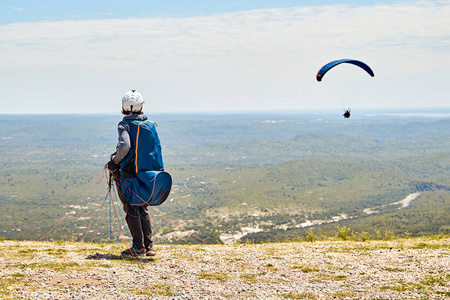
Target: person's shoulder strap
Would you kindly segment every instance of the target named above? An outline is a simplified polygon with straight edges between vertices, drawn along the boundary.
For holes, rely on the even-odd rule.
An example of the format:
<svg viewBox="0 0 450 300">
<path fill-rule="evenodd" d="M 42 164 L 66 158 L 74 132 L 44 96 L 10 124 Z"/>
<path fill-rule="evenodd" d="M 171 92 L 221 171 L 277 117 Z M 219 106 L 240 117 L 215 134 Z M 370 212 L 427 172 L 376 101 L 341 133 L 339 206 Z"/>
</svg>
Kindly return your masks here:
<svg viewBox="0 0 450 300">
<path fill-rule="evenodd" d="M 141 124 L 150 122 L 154 124 L 156 123 L 154 123 L 149 120 L 144 120 L 146 121 L 142 121 L 137 124 L 136 144 L 135 149 L 135 166 L 136 174 L 138 171 L 138 155 L 139 141 L 139 137 Z"/>
</svg>

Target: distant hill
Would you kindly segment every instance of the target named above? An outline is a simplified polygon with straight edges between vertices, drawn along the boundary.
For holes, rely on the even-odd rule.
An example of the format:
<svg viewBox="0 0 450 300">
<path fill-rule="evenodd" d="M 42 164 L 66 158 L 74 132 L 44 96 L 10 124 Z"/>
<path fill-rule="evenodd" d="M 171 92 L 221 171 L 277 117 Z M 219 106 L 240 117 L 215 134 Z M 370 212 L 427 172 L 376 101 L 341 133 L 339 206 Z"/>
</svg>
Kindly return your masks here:
<svg viewBox="0 0 450 300">
<path fill-rule="evenodd" d="M 320 238 L 335 236 L 341 227 L 348 227 L 355 236 L 362 234 L 381 239 L 387 234 L 402 237 L 441 234 L 449 234 L 450 186 L 450 119 L 446 117 L 427 117 L 433 113 L 427 110 L 425 115 L 386 115 L 386 111 L 355 113 L 346 121 L 338 114 L 319 112 L 307 113 L 187 114 L 156 114 L 149 117 L 158 124 L 166 170 L 173 175 L 174 183 L 171 196 L 162 206 L 151 210 L 155 239 L 162 242 L 201 243 L 186 232 L 192 232 L 209 243 L 286 241 L 303 239 L 311 234 Z M 39 239 L 60 240 L 111 241 L 126 233 L 122 210 L 116 198 L 106 198 L 106 178 L 99 176 L 117 142 L 116 127 L 122 116 L 104 115 L 16 115 L 0 115 L 0 206 L 0 237 L 11 239 Z M 405 207 L 397 203 L 416 193 L 420 193 Z"/>
</svg>

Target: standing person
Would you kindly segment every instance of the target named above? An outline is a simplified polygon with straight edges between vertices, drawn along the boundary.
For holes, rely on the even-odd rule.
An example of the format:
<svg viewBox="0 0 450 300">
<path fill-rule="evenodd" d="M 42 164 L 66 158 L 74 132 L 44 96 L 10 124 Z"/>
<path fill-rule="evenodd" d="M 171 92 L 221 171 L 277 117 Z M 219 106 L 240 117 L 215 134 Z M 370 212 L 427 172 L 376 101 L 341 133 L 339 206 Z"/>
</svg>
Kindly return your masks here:
<svg viewBox="0 0 450 300">
<path fill-rule="evenodd" d="M 120 253 L 125 256 L 153 256 L 156 254 L 153 247 L 151 223 L 149 213 L 146 205 L 140 206 L 134 206 L 130 204 L 130 188 L 124 183 L 128 180 L 132 180 L 138 171 L 164 171 L 161 151 L 161 147 L 155 124 L 149 120 L 142 110 L 144 101 L 142 95 L 134 90 L 126 93 L 122 99 L 122 114 L 126 116 L 118 125 L 118 143 L 116 152 L 106 166 L 111 172 L 115 182 L 120 200 L 123 204 L 123 208 L 126 214 L 126 221 L 133 240 L 133 245 Z M 138 152 L 137 145 L 138 139 L 145 140 L 145 145 L 139 144 L 140 150 L 149 155 L 144 155 L 145 161 L 137 158 Z M 140 124 L 145 124 L 145 129 L 138 130 L 144 127 Z"/>
</svg>

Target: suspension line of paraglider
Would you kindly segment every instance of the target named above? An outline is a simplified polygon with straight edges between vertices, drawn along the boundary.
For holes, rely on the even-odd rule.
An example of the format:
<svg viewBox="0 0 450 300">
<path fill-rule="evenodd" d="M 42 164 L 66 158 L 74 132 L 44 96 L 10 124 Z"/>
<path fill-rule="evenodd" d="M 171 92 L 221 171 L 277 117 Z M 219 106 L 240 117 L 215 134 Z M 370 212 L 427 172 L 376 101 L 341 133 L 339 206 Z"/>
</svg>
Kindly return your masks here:
<svg viewBox="0 0 450 300">
<path fill-rule="evenodd" d="M 109 184 L 108 193 L 111 198 L 111 203 L 113 203 L 114 211 L 115 211 L 116 221 L 118 218 L 115 208 L 114 201 L 112 201 L 112 194 L 117 201 L 117 193 L 113 193 L 112 191 L 115 187 L 115 181 L 111 180 L 114 173 L 109 172 Z M 167 221 L 171 223 L 182 230 L 187 231 L 165 216 L 154 207 L 151 207 L 157 212 L 159 212 L 160 216 Z M 192 298 L 172 290 L 169 286 L 163 284 L 168 290 L 168 291 L 174 295 L 178 295 L 186 297 L 191 300 Z M 149 262 L 134 254 L 131 255 L 132 259 L 136 262 L 145 263 Z M 182 279 L 180 275 L 172 272 L 171 274 L 173 278 L 179 280 L 185 285 L 188 283 Z M 167 275 L 169 273 L 168 270 L 160 271 L 151 268 L 152 273 L 158 273 L 163 275 Z M 191 279 L 187 279 L 197 283 L 203 285 L 200 281 Z M 144 218 L 140 215 L 141 221 L 148 222 Z M 125 256 L 121 255 L 123 261 L 125 261 Z M 153 280 L 157 282 L 159 280 L 153 277 Z M 169 244 L 171 241 L 166 239 L 163 237 Z M 197 237 L 200 241 L 204 241 L 201 238 Z M 143 283 L 144 286 L 148 286 L 147 284 Z M 137 211 L 137 210 L 133 205 L 132 207 Z M 140 198 L 137 194 L 135 196 Z M 203 242 L 207 244 L 206 240 Z M 123 182 L 120 180 L 119 178 L 119 182 Z M 105 171 L 108 172 L 109 170 Z M 152 224 L 147 224 L 150 225 Z"/>
<path fill-rule="evenodd" d="M 49 234 L 63 222 L 80 204 L 84 200 L 95 184 L 99 182 L 99 178 L 101 177 L 99 191 L 97 194 L 96 206 L 88 225 L 81 235 L 83 236 L 82 243 L 86 240 L 88 234 L 94 223 L 97 222 L 93 237 L 92 236 L 91 242 L 93 242 L 99 228 L 101 220 L 105 213 L 107 200 L 110 204 L 114 213 L 114 218 L 116 221 L 118 237 L 126 238 L 126 234 L 129 238 L 129 232 L 124 231 L 121 225 L 119 216 L 116 207 L 115 202 L 117 202 L 117 193 L 113 192 L 115 185 L 111 173 L 108 169 L 104 168 L 92 183 L 86 192 L 71 210 L 59 222 L 40 238 L 37 240 L 39 241 Z M 179 274 L 166 269 L 160 270 L 154 266 L 149 267 L 149 272 L 148 276 L 155 282 L 160 282 L 156 276 L 150 276 L 155 273 L 164 276 L 170 275 L 173 280 L 179 280 L 185 285 L 190 281 L 206 287 L 201 281 L 189 278 L 183 278 L 183 276 Z M 197 239 L 205 244 L 209 244 L 208 242 L 188 231 L 166 216 L 159 210 L 152 206 L 153 210 L 161 217 L 168 222 Z M 105 176 L 108 178 L 108 186 L 104 200 L 99 209 L 98 209 L 101 191 Z M 193 299 L 193 296 L 180 293 L 175 291 L 169 286 L 163 283 L 162 284 L 173 296 L 181 296 L 188 299 Z M 130 258 L 138 263 L 147 264 L 149 260 L 147 260 L 135 255 Z M 111 272 L 112 279 L 115 280 L 115 275 L 109 263 L 110 258 L 107 254 L 105 257 L 108 262 L 108 266 Z M 121 255 L 121 257 L 124 262 L 130 259 Z M 162 236 L 161 237 L 171 244 L 171 241 Z M 148 284 L 142 281 L 143 286 L 148 287 Z M 141 215 L 141 220 L 146 221 Z M 191 275 L 197 275 L 199 274 L 191 273 Z M 110 220 L 110 225 L 112 221 Z"/>
<path fill-rule="evenodd" d="M 191 236 L 205 244 L 209 244 L 208 242 L 177 224 L 175 222 L 168 218 L 154 206 L 150 206 L 151 208 L 161 216 L 165 220 L 186 233 Z M 124 183 L 120 178 L 117 178 L 122 187 L 126 188 L 128 191 L 130 193 L 135 197 L 142 201 L 142 203 L 145 203 L 146 201 L 127 186 Z M 110 172 L 110 176 L 114 176 L 112 172 Z M 138 212 L 136 208 L 132 206 L 135 211 Z M 112 185 L 115 185 L 114 181 Z M 142 220 L 146 221 L 141 217 Z M 149 224 L 148 224 L 148 225 L 152 226 Z"/>
<path fill-rule="evenodd" d="M 94 212 L 90 218 L 90 222 L 80 235 L 84 237 L 80 240 L 84 242 L 93 224 L 96 220 L 96 216 L 101 215 L 104 205 L 109 198 L 111 201 L 117 225 L 119 232 L 121 227 L 117 211 L 115 207 L 114 202 L 112 197 L 113 193 L 112 191 L 115 186 L 114 180 L 113 182 L 111 178 L 109 178 L 107 193 L 104 199 L 104 201 L 100 209 L 100 212 L 98 212 L 99 201 L 102 188 L 102 184 L 105 176 L 111 177 L 112 175 L 110 171 L 106 168 L 103 168 L 101 172 L 98 175 L 93 181 L 88 189 L 85 193 L 65 216 L 47 232 L 36 241 L 41 241 L 60 225 L 74 210 L 78 208 L 81 202 L 85 199 L 87 195 L 92 189 L 95 184 L 100 180 L 100 185 L 99 190 L 97 194 Z M 189 235 L 193 237 L 201 242 L 205 244 L 210 244 L 205 240 L 191 232 L 185 229 L 172 220 L 166 216 L 159 210 L 156 207 L 152 206 L 151 207 L 159 216 L 179 229 Z M 131 191 L 135 197 L 141 198 L 135 192 Z M 119 178 L 119 182 L 122 184 L 123 183 Z"/>
<path fill-rule="evenodd" d="M 370 76 L 374 77 L 374 73 L 372 69 L 365 63 L 361 61 L 353 59 L 338 59 L 340 60 L 335 60 L 328 63 L 322 66 L 319 70 L 316 75 L 316 80 L 320 82 L 328 71 L 337 66 L 344 63 L 346 64 L 350 64 L 355 65 L 366 71 Z M 350 118 L 351 113 L 351 109 L 347 108 L 343 114 L 344 118 Z"/>
<path fill-rule="evenodd" d="M 102 184 L 103 182 L 104 176 L 102 176 L 100 183 L 99 191 L 96 198 L 96 201 L 93 216 L 92 214 L 91 220 L 89 224 L 86 228 L 81 235 L 83 235 L 85 231 L 85 235 L 83 239 L 82 240 L 83 243 L 85 239 L 86 238 L 93 223 L 95 218 L 96 212 L 97 214 L 98 203 L 99 201 L 102 188 Z M 105 199 L 106 201 L 106 198 Z"/>
<path fill-rule="evenodd" d="M 126 238 L 126 233 L 129 237 L 129 232 L 124 232 L 123 228 L 120 223 L 120 219 L 117 210 L 116 211 L 113 196 L 117 202 L 117 194 L 112 192 L 115 186 L 113 182 L 111 184 L 111 176 L 109 179 L 108 187 L 106 196 L 99 210 L 97 209 L 99 205 L 99 201 L 103 183 L 103 179 L 109 175 L 109 171 L 105 167 L 92 183 L 86 192 L 63 218 L 47 232 L 36 241 L 40 241 L 58 227 L 80 204 L 84 200 L 95 184 L 99 182 L 100 178 L 100 185 L 95 206 L 94 212 L 90 218 L 89 226 L 79 235 L 84 236 L 81 242 L 85 241 L 89 232 L 89 230 L 95 222 L 97 222 L 97 226 L 91 241 L 93 242 L 105 210 L 106 204 L 105 206 L 106 201 L 110 202 L 113 210 L 117 226 L 117 231 L 120 237 Z M 191 300 L 193 298 L 170 289 L 172 287 L 163 284 L 171 294 L 181 296 Z M 173 273 L 170 274 L 175 278 L 173 279 L 179 280 L 185 284 L 187 284 L 186 280 L 182 279 L 180 275 Z M 144 263 L 148 263 L 148 261 L 137 256 L 133 256 L 132 259 L 137 262 Z M 115 276 L 110 265 L 108 255 L 106 257 L 113 281 Z M 156 272 L 163 275 L 168 275 L 167 269 L 164 272 L 151 269 L 152 273 Z M 168 218 L 163 218 L 181 229 L 184 229 Z M 128 259 L 121 255 L 122 260 L 124 261 Z M 157 278 L 153 277 L 154 282 L 158 282 Z M 199 284 L 203 284 L 196 280 L 192 280 Z M 146 283 L 142 282 L 143 286 L 148 286 Z M 145 222 L 145 220 L 141 217 Z"/>
<path fill-rule="evenodd" d="M 194 234 L 188 231 L 167 217 L 159 210 L 154 206 L 150 207 L 156 212 L 157 212 L 159 216 L 176 227 L 197 239 L 205 244 L 209 244 L 208 242 Z M 179 280 L 185 285 L 188 283 L 184 280 L 183 280 L 181 275 L 173 272 L 170 273 L 169 270 L 159 271 L 154 268 L 151 268 L 152 273 L 158 273 L 162 275 L 166 275 L 170 274 L 174 279 Z M 109 190 L 110 195 L 112 192 L 112 190 L 116 188 L 116 184 L 114 180 L 111 181 L 113 174 L 112 172 L 109 172 L 110 179 L 109 180 L 111 186 L 112 186 Z M 149 262 L 134 254 L 133 253 L 132 258 L 135 262 L 146 263 Z M 180 295 L 189 298 L 187 299 L 192 299 L 192 298 L 182 294 L 178 292 L 173 291 L 169 286 L 165 285 L 165 286 L 172 294 L 176 295 Z M 187 280 L 192 281 L 200 285 L 204 286 L 203 282 L 193 279 L 187 278 Z M 134 191 L 130 190 L 130 192 L 144 203 L 145 201 L 138 195 Z M 170 244 L 172 242 L 164 237 L 165 236 L 160 236 L 164 239 Z M 119 183 L 127 188 L 119 178 L 117 178 Z M 148 222 L 144 218 L 140 215 L 141 221 Z M 132 207 L 137 213 L 138 211 L 133 205 Z M 116 198 L 117 198 L 117 193 L 113 193 Z M 126 260 L 125 259 L 122 255 L 122 260 Z M 157 278 L 153 280 L 158 281 Z M 198 275 L 197 273 L 193 275 Z M 144 282 L 143 284 L 147 286 Z"/>
<path fill-rule="evenodd" d="M 103 173 L 103 169 L 93 182 L 86 192 L 80 199 L 66 215 L 55 225 L 46 233 L 37 240 L 37 241 L 41 241 L 43 238 L 49 234 L 66 219 L 78 206 L 86 196 L 98 180 Z"/>
</svg>

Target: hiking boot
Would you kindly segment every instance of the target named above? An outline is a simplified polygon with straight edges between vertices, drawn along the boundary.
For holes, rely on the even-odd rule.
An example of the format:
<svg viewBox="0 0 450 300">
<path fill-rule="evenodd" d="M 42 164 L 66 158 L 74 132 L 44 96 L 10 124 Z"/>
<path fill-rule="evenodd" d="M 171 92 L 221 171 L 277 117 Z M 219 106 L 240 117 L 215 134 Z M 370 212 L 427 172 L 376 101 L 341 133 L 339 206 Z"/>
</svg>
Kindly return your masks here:
<svg viewBox="0 0 450 300">
<path fill-rule="evenodd" d="M 130 256 L 134 257 L 138 256 L 142 256 L 146 254 L 146 252 L 145 248 L 142 248 L 138 250 L 134 248 L 130 248 L 121 252 L 121 255 L 126 256 Z"/>
<path fill-rule="evenodd" d="M 155 256 L 156 254 L 155 250 L 154 249 L 152 245 L 151 247 L 146 249 L 146 256 Z"/>
</svg>

